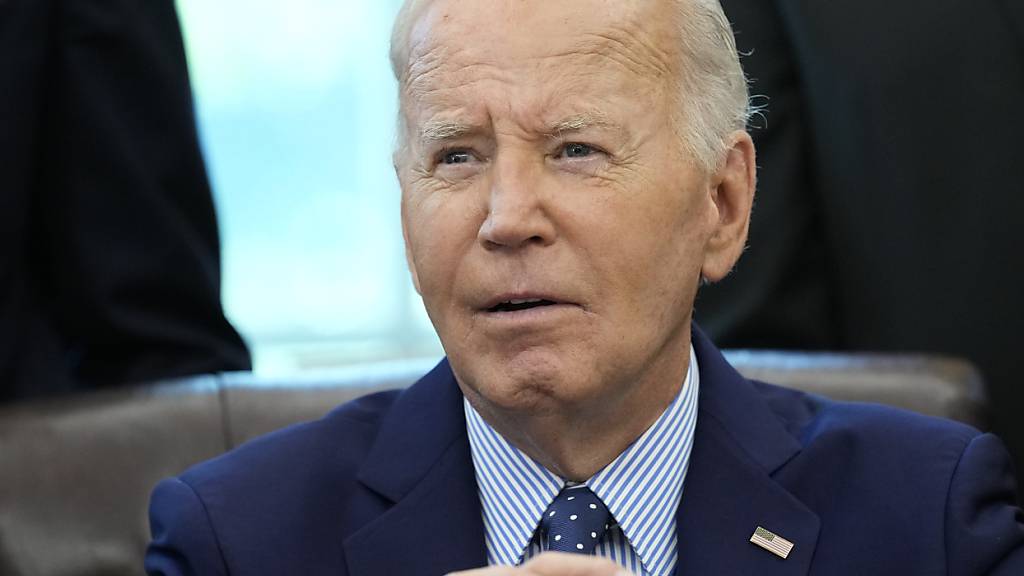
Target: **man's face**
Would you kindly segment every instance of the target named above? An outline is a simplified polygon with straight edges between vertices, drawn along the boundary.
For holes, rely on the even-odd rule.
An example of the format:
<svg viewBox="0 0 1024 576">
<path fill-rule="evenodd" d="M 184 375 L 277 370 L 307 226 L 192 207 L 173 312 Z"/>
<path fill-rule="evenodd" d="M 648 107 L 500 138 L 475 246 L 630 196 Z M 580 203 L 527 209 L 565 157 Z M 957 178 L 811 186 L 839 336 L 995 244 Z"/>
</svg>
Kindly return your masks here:
<svg viewBox="0 0 1024 576">
<path fill-rule="evenodd" d="M 510 410 L 552 411 L 621 399 L 636 384 L 686 361 L 692 305 L 709 238 L 717 219 L 711 179 L 687 157 L 673 124 L 678 100 L 677 21 L 668 2 L 637 2 L 622 0 L 476 0 L 469 2 L 437 0 L 420 17 L 411 34 L 409 74 L 401 95 L 407 142 L 395 159 L 403 191 L 402 220 L 413 277 L 462 387 L 472 402 Z"/>
</svg>

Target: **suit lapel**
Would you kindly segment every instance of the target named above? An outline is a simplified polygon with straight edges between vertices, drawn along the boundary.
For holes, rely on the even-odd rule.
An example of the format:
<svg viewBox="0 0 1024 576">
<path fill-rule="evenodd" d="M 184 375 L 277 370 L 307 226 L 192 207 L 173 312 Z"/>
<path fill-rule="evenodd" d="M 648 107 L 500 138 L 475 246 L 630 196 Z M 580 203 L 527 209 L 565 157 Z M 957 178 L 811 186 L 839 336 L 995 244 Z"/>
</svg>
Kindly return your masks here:
<svg viewBox="0 0 1024 576">
<path fill-rule="evenodd" d="M 694 446 L 677 519 L 679 543 L 678 576 L 713 574 L 723 576 L 757 574 L 761 576 L 798 576 L 808 573 L 820 526 L 819 518 L 770 476 L 800 452 L 800 445 L 784 428 L 752 385 L 736 372 L 695 326 L 694 343 L 700 366 L 700 405 Z M 785 560 L 751 543 L 750 539 L 757 527 L 762 527 L 794 543 L 793 549 Z"/>
<path fill-rule="evenodd" d="M 443 362 L 403 394 L 388 415 L 359 475 L 360 482 L 395 504 L 383 514 L 346 539 L 344 545 L 349 570 L 352 575 L 369 576 L 383 574 L 438 574 L 486 565 L 486 552 L 480 504 L 465 427 L 462 397 L 447 362 Z"/>
</svg>

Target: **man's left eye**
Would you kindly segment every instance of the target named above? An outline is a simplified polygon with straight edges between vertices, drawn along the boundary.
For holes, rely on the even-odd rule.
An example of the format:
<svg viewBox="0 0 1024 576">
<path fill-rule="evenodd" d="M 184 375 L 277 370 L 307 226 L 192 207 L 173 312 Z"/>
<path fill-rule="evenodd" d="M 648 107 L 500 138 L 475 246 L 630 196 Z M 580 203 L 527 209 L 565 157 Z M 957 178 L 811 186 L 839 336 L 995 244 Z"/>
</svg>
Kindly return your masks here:
<svg viewBox="0 0 1024 576">
<path fill-rule="evenodd" d="M 570 158 L 584 158 L 590 155 L 596 151 L 595 148 L 583 143 L 569 143 L 564 146 L 562 151 L 565 157 Z"/>
<path fill-rule="evenodd" d="M 468 152 L 464 150 L 452 150 L 443 153 L 442 160 L 443 164 L 451 165 L 458 164 L 464 164 L 470 162 L 472 159 L 472 155 Z"/>
</svg>

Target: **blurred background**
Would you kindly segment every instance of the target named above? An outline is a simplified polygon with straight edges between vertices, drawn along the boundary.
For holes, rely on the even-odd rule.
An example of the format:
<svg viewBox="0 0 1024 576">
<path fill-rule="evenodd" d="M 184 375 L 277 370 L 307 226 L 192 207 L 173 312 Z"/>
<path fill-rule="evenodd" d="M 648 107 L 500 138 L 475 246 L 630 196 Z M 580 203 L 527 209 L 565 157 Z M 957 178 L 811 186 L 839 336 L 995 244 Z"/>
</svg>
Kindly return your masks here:
<svg viewBox="0 0 1024 576">
<path fill-rule="evenodd" d="M 399 357 L 439 356 L 443 353 L 410 281 L 405 264 L 398 213 L 399 191 L 391 166 L 397 97 L 387 57 L 391 23 L 401 3 L 397 0 L 370 2 L 239 0 L 177 0 L 188 58 L 202 145 L 215 198 L 222 239 L 223 302 L 227 316 L 248 342 L 256 374 L 270 375 Z"/>
</svg>

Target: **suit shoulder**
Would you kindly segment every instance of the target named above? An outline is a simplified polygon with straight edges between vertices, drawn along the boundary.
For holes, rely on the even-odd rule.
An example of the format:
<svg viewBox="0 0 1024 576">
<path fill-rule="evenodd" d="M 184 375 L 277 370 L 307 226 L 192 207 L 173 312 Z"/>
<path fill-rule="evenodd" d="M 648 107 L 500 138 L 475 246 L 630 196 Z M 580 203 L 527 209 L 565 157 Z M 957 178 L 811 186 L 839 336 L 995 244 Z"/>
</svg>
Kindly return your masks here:
<svg viewBox="0 0 1024 576">
<path fill-rule="evenodd" d="M 166 480 L 157 487 L 150 504 L 155 543 L 164 542 L 173 555 L 178 544 L 203 558 L 215 558 L 234 573 L 286 573 L 283 567 L 300 561 L 295 558 L 319 558 L 338 544 L 339 535 L 350 533 L 384 511 L 386 504 L 356 478 L 383 421 L 402 392 L 388 391 L 359 398 L 336 408 L 321 419 L 288 427 L 252 440 L 223 455 L 192 467 L 176 479 Z M 265 551 L 275 549 L 289 552 L 269 561 Z M 151 549 L 153 562 L 161 561 L 160 545 Z M 206 536 L 198 539 L 190 534 L 197 525 Z"/>
<path fill-rule="evenodd" d="M 881 451 L 892 450 L 898 452 L 912 446 L 915 451 L 943 445 L 948 455 L 957 454 L 973 439 L 982 434 L 979 430 L 962 423 L 880 404 L 840 401 L 771 384 L 753 381 L 754 386 L 789 432 L 801 442 L 805 447 L 817 441 L 843 438 L 871 444 L 878 443 Z"/>
<path fill-rule="evenodd" d="M 380 422 L 403 391 L 391 390 L 360 397 L 337 407 L 320 419 L 292 425 L 253 439 L 217 457 L 194 466 L 181 475 L 181 479 L 201 493 L 210 486 L 250 485 L 255 482 L 280 486 L 282 481 L 300 481 L 301 477 L 336 477 L 354 473 L 376 435 Z"/>
<path fill-rule="evenodd" d="M 830 533 L 822 533 L 815 553 L 820 562 L 832 561 L 861 566 L 849 573 L 880 573 L 877 567 L 903 565 L 912 558 L 919 568 L 907 569 L 905 573 L 996 574 L 1020 574 L 1024 561 L 1024 518 L 1016 502 L 1016 484 L 1008 453 L 998 438 L 958 422 L 875 404 L 836 401 L 755 381 L 754 387 L 803 448 L 772 476 L 801 502 L 817 514 Z M 899 544 L 891 547 L 878 545 L 882 539 Z"/>
<path fill-rule="evenodd" d="M 757 388 L 801 448 L 787 464 L 773 473 L 773 477 L 798 497 L 803 503 L 853 532 L 863 529 L 855 518 L 885 518 L 895 539 L 909 539 L 925 525 L 930 527 L 930 541 L 941 542 L 950 488 L 962 457 L 973 440 L 981 435 L 979 431 L 959 423 L 878 404 L 836 401 L 810 394 L 757 384 Z"/>
</svg>

